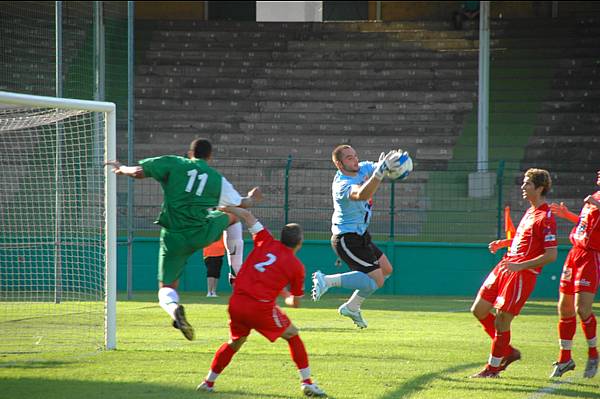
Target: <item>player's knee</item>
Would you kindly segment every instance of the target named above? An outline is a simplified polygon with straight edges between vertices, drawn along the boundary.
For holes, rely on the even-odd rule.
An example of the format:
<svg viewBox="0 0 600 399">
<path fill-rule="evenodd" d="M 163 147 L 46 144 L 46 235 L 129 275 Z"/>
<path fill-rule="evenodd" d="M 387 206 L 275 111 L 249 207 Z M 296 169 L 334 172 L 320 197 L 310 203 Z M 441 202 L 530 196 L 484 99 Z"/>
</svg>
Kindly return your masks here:
<svg viewBox="0 0 600 399">
<path fill-rule="evenodd" d="M 246 341 L 247 339 L 247 337 L 242 337 L 235 340 L 231 339 L 229 340 L 228 344 L 231 348 L 233 350 L 236 352 L 241 348 Z"/>
<path fill-rule="evenodd" d="M 591 306 L 583 305 L 578 304 L 576 307 L 576 311 L 581 320 L 585 320 L 589 318 L 592 313 L 592 309 Z"/>
<path fill-rule="evenodd" d="M 281 337 L 286 340 L 288 340 L 299 334 L 299 330 L 298 329 L 295 325 L 291 324 L 288 327 L 284 332 Z"/>
</svg>

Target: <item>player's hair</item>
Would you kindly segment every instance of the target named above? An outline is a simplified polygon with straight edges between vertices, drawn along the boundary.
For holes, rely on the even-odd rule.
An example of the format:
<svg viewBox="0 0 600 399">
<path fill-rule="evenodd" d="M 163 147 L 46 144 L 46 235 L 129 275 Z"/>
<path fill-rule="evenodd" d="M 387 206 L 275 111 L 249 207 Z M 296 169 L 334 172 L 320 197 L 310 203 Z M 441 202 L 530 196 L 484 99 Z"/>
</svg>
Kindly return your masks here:
<svg viewBox="0 0 600 399">
<path fill-rule="evenodd" d="M 291 223 L 286 225 L 282 228 L 281 233 L 280 239 L 281 243 L 287 247 L 291 248 L 295 248 L 298 244 L 302 242 L 303 238 L 303 233 L 302 229 L 300 225 L 295 223 Z"/>
<path fill-rule="evenodd" d="M 550 190 L 552 185 L 552 182 L 550 174 L 547 170 L 543 169 L 534 168 L 530 168 L 525 172 L 525 176 L 529 178 L 532 183 L 533 183 L 535 188 L 544 187 L 540 195 L 546 196 Z"/>
<path fill-rule="evenodd" d="M 195 158 L 204 159 L 208 159 L 212 152 L 212 146 L 209 140 L 204 138 L 199 138 L 192 141 L 189 149 L 193 154 Z"/>
<path fill-rule="evenodd" d="M 332 160 L 334 164 L 338 161 L 341 161 L 341 158 L 340 158 L 342 151 L 348 148 L 351 148 L 351 146 L 347 144 L 341 144 L 343 145 L 338 145 L 332 152 Z"/>
</svg>

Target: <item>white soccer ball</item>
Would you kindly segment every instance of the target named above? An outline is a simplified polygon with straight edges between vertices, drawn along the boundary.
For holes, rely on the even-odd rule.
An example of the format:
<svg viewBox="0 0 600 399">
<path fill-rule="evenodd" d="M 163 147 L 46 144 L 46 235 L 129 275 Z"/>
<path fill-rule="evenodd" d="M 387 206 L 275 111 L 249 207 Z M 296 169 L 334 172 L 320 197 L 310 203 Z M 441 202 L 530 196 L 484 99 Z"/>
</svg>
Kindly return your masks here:
<svg viewBox="0 0 600 399">
<path fill-rule="evenodd" d="M 392 180 L 402 180 L 406 178 L 413 170 L 413 163 L 412 159 L 408 153 L 408 152 L 404 151 L 401 156 L 398 162 L 398 166 L 386 172 L 386 177 Z"/>
</svg>

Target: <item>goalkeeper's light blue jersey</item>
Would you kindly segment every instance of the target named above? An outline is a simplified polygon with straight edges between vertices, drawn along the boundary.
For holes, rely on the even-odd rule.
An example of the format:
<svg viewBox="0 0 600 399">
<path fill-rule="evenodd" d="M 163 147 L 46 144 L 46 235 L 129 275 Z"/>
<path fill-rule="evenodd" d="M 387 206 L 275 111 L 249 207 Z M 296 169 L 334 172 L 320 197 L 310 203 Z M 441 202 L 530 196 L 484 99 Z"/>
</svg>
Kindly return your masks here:
<svg viewBox="0 0 600 399">
<path fill-rule="evenodd" d="M 334 178 L 332 185 L 332 195 L 334 207 L 334 211 L 332 217 L 332 234 L 356 233 L 362 235 L 366 232 L 371 217 L 372 211 L 372 199 L 361 201 L 354 201 L 349 198 L 352 185 L 361 185 L 370 178 L 375 168 L 375 163 L 368 161 L 359 162 L 359 170 L 357 175 L 353 177 L 345 175 L 338 170 Z"/>
</svg>

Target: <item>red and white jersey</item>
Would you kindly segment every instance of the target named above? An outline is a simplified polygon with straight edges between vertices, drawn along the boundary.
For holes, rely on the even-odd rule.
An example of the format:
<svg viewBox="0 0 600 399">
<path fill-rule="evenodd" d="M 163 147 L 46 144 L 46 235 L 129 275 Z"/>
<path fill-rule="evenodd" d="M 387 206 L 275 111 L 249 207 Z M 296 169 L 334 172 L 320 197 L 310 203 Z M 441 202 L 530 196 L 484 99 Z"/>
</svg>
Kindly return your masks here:
<svg viewBox="0 0 600 399">
<path fill-rule="evenodd" d="M 274 302 L 284 287 L 289 285 L 291 294 L 295 296 L 303 296 L 305 270 L 304 266 L 297 258 L 291 249 L 272 237 L 269 231 L 263 228 L 260 232 L 253 236 L 254 248 L 242 266 L 236 278 L 234 286 L 234 295 L 242 295 L 250 297 L 262 302 Z"/>
<path fill-rule="evenodd" d="M 570 234 L 570 240 L 573 245 L 581 248 L 594 250 L 595 251 L 600 251 L 600 211 L 596 206 L 586 203 L 581 210 L 578 223 L 572 230 Z M 600 191 L 598 191 L 591 196 L 598 201 L 600 201 Z"/>
<path fill-rule="evenodd" d="M 545 203 L 537 208 L 531 207 L 526 211 L 519 224 L 516 233 L 506 257 L 511 262 L 518 263 L 536 258 L 544 253 L 547 248 L 557 247 L 556 230 L 556 221 L 548 205 Z M 536 268 L 527 270 L 537 274 L 541 273 L 541 266 Z"/>
</svg>

